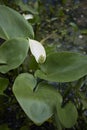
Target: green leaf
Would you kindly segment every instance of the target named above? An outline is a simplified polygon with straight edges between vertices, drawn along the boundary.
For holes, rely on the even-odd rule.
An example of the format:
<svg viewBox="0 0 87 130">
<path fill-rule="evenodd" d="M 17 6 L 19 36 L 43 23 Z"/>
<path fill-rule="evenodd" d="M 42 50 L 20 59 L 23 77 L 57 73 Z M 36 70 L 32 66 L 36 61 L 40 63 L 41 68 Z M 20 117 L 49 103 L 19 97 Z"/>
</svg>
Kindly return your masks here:
<svg viewBox="0 0 87 130">
<path fill-rule="evenodd" d="M 5 59 L 3 58 L 5 57 L 1 58 L 0 56 L 0 67 L 2 65 L 6 65 L 7 64 Z"/>
<path fill-rule="evenodd" d="M 0 6 L 0 37 L 4 39 L 14 38 L 19 37 L 28 37 L 33 38 L 34 34 L 32 27 L 19 13 L 12 9 L 8 7 L 1 5 Z"/>
<path fill-rule="evenodd" d="M 62 130 L 63 127 L 61 123 L 57 114 L 57 112 L 55 112 L 53 119 L 53 123 L 56 127 L 58 130 Z"/>
<path fill-rule="evenodd" d="M 66 4 L 67 2 L 67 0 L 62 0 L 62 4 Z"/>
<path fill-rule="evenodd" d="M 9 71 L 10 70 L 17 68 L 18 66 L 22 64 L 22 63 L 26 57 L 28 52 L 29 46 L 28 41 L 26 39 L 20 38 L 15 38 L 17 39 L 12 39 L 5 42 L 0 47 L 0 58 L 1 56 L 3 60 L 4 58 L 6 62 L 6 65 L 4 65 L 0 66 L 0 71 L 1 73 L 5 73 Z"/>
<path fill-rule="evenodd" d="M 35 74 L 35 76 L 46 80 L 58 82 L 70 82 L 76 80 L 77 80 L 82 77 L 86 75 L 87 73 L 87 57 L 86 55 L 82 55 L 78 53 L 72 52 L 59 52 L 55 53 L 52 53 L 47 56 L 47 59 L 45 63 L 40 65 L 39 64 L 40 70 L 37 70 Z"/>
<path fill-rule="evenodd" d="M 62 97 L 61 96 L 52 86 L 45 83 L 41 83 L 37 86 L 37 90 L 35 91 L 32 90 L 34 89 L 36 85 L 36 81 L 34 77 L 32 75 L 25 73 L 20 75 L 16 78 L 16 79 L 13 86 L 13 92 L 15 95 L 18 101 L 22 108 L 30 119 L 35 123 L 37 124 L 41 124 L 45 121 L 47 120 L 53 115 L 56 103 L 57 101 L 59 105 L 60 105 L 62 101 Z"/>
<path fill-rule="evenodd" d="M 24 4 L 22 0 L 15 0 L 14 2 L 18 5 L 19 5 L 22 11 L 29 11 L 31 13 L 35 15 L 39 13 L 38 12 L 26 3 L 25 2 Z"/>
<path fill-rule="evenodd" d="M 33 55 L 30 55 L 29 60 L 30 58 L 29 63 L 29 68 L 32 72 L 33 71 L 37 70 L 38 66 L 38 64 L 35 59 Z"/>
<path fill-rule="evenodd" d="M 75 23 L 71 22 L 70 24 L 72 28 L 76 31 L 78 31 L 78 27 Z"/>
<path fill-rule="evenodd" d="M 87 35 L 87 29 L 84 29 L 80 31 L 82 33 L 80 34 Z"/>
<path fill-rule="evenodd" d="M 78 115 L 76 107 L 74 106 L 75 105 L 70 102 L 66 104 L 63 108 L 61 107 L 57 104 L 57 114 L 62 125 L 66 128 L 71 128 L 74 124 L 75 126 L 76 120 L 77 122 Z"/>
<path fill-rule="evenodd" d="M 87 101 L 86 94 L 86 90 L 85 93 L 81 92 L 79 92 L 79 95 L 81 99 L 80 99 L 82 103 L 84 108 L 87 109 Z"/>
<path fill-rule="evenodd" d="M 0 94 L 3 95 L 3 91 L 7 88 L 9 82 L 8 79 L 4 78 L 1 78 L 0 76 Z"/>
<path fill-rule="evenodd" d="M 81 101 L 83 105 L 84 108 L 87 109 L 87 98 L 86 100 L 82 99 L 81 100 Z"/>
</svg>

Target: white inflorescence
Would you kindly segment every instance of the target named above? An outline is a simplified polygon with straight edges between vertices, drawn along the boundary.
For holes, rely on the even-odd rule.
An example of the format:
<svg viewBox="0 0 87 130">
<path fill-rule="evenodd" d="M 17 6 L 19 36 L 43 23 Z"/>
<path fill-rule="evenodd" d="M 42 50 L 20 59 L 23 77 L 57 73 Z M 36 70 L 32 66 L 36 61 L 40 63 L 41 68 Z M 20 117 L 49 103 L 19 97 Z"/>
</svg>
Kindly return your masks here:
<svg viewBox="0 0 87 130">
<path fill-rule="evenodd" d="M 29 39 L 29 44 L 32 55 L 34 56 L 38 64 L 39 63 L 44 63 L 46 59 L 46 53 L 45 49 L 41 43 L 35 40 L 31 39 Z"/>
<path fill-rule="evenodd" d="M 26 20 L 33 19 L 33 15 L 31 14 L 23 14 L 23 15 Z"/>
</svg>

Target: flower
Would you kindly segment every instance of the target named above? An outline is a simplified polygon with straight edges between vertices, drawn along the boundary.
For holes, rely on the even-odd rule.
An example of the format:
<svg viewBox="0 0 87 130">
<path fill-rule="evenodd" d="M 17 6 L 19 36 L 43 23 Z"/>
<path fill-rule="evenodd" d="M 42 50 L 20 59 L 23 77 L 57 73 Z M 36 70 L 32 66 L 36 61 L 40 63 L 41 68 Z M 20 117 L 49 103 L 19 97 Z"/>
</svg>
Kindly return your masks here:
<svg viewBox="0 0 87 130">
<path fill-rule="evenodd" d="M 31 39 L 29 39 L 29 42 L 30 50 L 32 54 L 35 58 L 38 64 L 39 63 L 44 63 L 46 59 L 46 52 L 42 44 L 39 42 L 35 40 Z"/>
<path fill-rule="evenodd" d="M 26 20 L 33 19 L 33 15 L 31 14 L 23 14 L 23 15 Z"/>
</svg>

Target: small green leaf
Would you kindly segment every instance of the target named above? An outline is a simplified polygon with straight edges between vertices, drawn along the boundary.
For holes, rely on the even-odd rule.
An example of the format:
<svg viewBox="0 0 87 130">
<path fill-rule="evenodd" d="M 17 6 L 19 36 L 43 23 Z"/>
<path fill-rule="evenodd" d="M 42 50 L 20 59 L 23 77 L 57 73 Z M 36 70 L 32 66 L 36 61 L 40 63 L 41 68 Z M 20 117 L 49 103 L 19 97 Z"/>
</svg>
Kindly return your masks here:
<svg viewBox="0 0 87 130">
<path fill-rule="evenodd" d="M 81 101 L 83 105 L 84 108 L 87 109 L 87 100 L 82 99 Z"/>
<path fill-rule="evenodd" d="M 49 119 L 53 114 L 55 110 L 56 101 L 59 105 L 60 105 L 62 101 L 62 97 L 61 96 L 52 86 L 45 83 L 41 83 L 37 86 L 37 90 L 35 91 L 32 90 L 34 89 L 36 85 L 36 81 L 34 77 L 32 75 L 25 73 L 20 75 L 16 78 L 16 79 L 13 86 L 13 92 L 15 95 L 18 101 L 22 108 L 30 119 L 35 123 L 37 124 L 41 124 L 45 121 Z"/>
<path fill-rule="evenodd" d="M 79 96 L 82 98 L 80 99 L 82 103 L 84 108 L 87 109 L 87 102 L 86 93 L 80 92 L 79 91 Z M 86 92 L 86 91 L 85 90 L 85 92 Z"/>
<path fill-rule="evenodd" d="M 75 31 L 78 31 L 78 27 L 75 23 L 71 22 L 70 24 Z"/>
<path fill-rule="evenodd" d="M 0 94 L 3 95 L 3 91 L 7 88 L 9 82 L 8 79 L 4 78 L 1 78 L 0 76 Z"/>
<path fill-rule="evenodd" d="M 77 122 L 78 115 L 76 107 L 73 105 L 75 104 L 73 104 L 70 102 L 66 104 L 63 108 L 61 107 L 57 104 L 57 113 L 60 121 L 62 125 L 66 128 L 71 128 L 74 124 L 75 126 L 76 120 Z"/>
<path fill-rule="evenodd" d="M 5 73 L 9 71 L 10 70 L 17 68 L 18 66 L 22 64 L 22 63 L 26 57 L 28 52 L 29 47 L 28 42 L 26 39 L 20 38 L 15 38 L 17 39 L 12 39 L 5 42 L 0 47 L 0 57 L 4 58 L 1 60 L 5 59 L 6 63 L 5 65 L 1 65 L 0 67 L 0 71 L 1 73 Z"/>
<path fill-rule="evenodd" d="M 21 0 L 15 0 L 14 2 L 18 5 L 19 5 L 22 11 L 28 11 L 33 14 L 36 15 L 34 14 L 38 14 L 38 12 L 26 3 L 22 3 L 24 2 Z"/>
<path fill-rule="evenodd" d="M 33 38 L 34 34 L 32 27 L 19 13 L 12 9 L 8 7 L 1 5 L 0 6 L 0 37 L 4 39 L 14 38 L 19 37 L 24 37 L 24 38 L 28 37 Z"/>
<path fill-rule="evenodd" d="M 83 29 L 82 31 L 81 29 L 81 34 L 86 35 L 87 35 L 87 29 Z"/>
<path fill-rule="evenodd" d="M 59 52 L 55 53 L 52 53 L 47 56 L 47 60 L 43 64 L 39 65 L 40 69 L 41 70 L 37 70 L 35 74 L 35 76 L 46 80 L 58 82 L 70 82 L 76 80 L 77 80 L 82 77 L 86 75 L 87 73 L 87 56 L 85 55 L 83 55 L 78 53 L 72 52 Z"/>
</svg>

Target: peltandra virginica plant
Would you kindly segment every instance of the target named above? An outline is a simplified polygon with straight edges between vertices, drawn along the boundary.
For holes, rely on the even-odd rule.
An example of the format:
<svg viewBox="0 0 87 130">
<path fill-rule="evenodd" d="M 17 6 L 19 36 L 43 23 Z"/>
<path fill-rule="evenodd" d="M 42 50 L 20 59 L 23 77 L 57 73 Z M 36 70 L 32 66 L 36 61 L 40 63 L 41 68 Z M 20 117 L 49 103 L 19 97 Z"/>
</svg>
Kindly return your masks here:
<svg viewBox="0 0 87 130">
<path fill-rule="evenodd" d="M 5 74 L 9 73 L 10 70 L 16 70 L 20 65 L 24 63 L 24 61 L 28 54 L 29 49 L 30 47 L 31 53 L 35 58 L 38 64 L 37 69 L 33 70 L 33 73 L 29 73 L 30 71 L 19 73 L 14 81 L 12 88 L 14 96 L 15 96 L 21 107 L 29 118 L 36 124 L 39 125 L 43 123 L 49 119 L 50 118 L 54 118 L 56 126 L 57 126 L 58 130 L 62 130 L 63 127 L 68 128 L 69 128 L 76 124 L 78 116 L 78 113 L 75 105 L 70 101 L 62 107 L 63 98 L 62 96 L 55 87 L 51 85 L 51 82 L 71 82 L 77 80 L 81 78 L 87 74 L 87 56 L 78 53 L 70 52 L 52 52 L 46 55 L 46 53 L 44 47 L 38 41 L 34 40 L 33 41 L 34 35 L 34 33 L 32 27 L 19 13 L 8 7 L 0 5 L 0 38 L 4 39 L 5 41 L 0 47 L 0 73 Z M 9 82 L 7 78 L 0 77 L 0 85 L 3 81 L 3 86 L 0 86 L 2 91 L 2 87 L 8 85 Z M 38 83 L 37 78 L 42 79 L 42 81 Z M 27 59 L 30 60 L 32 59 Z"/>
</svg>

